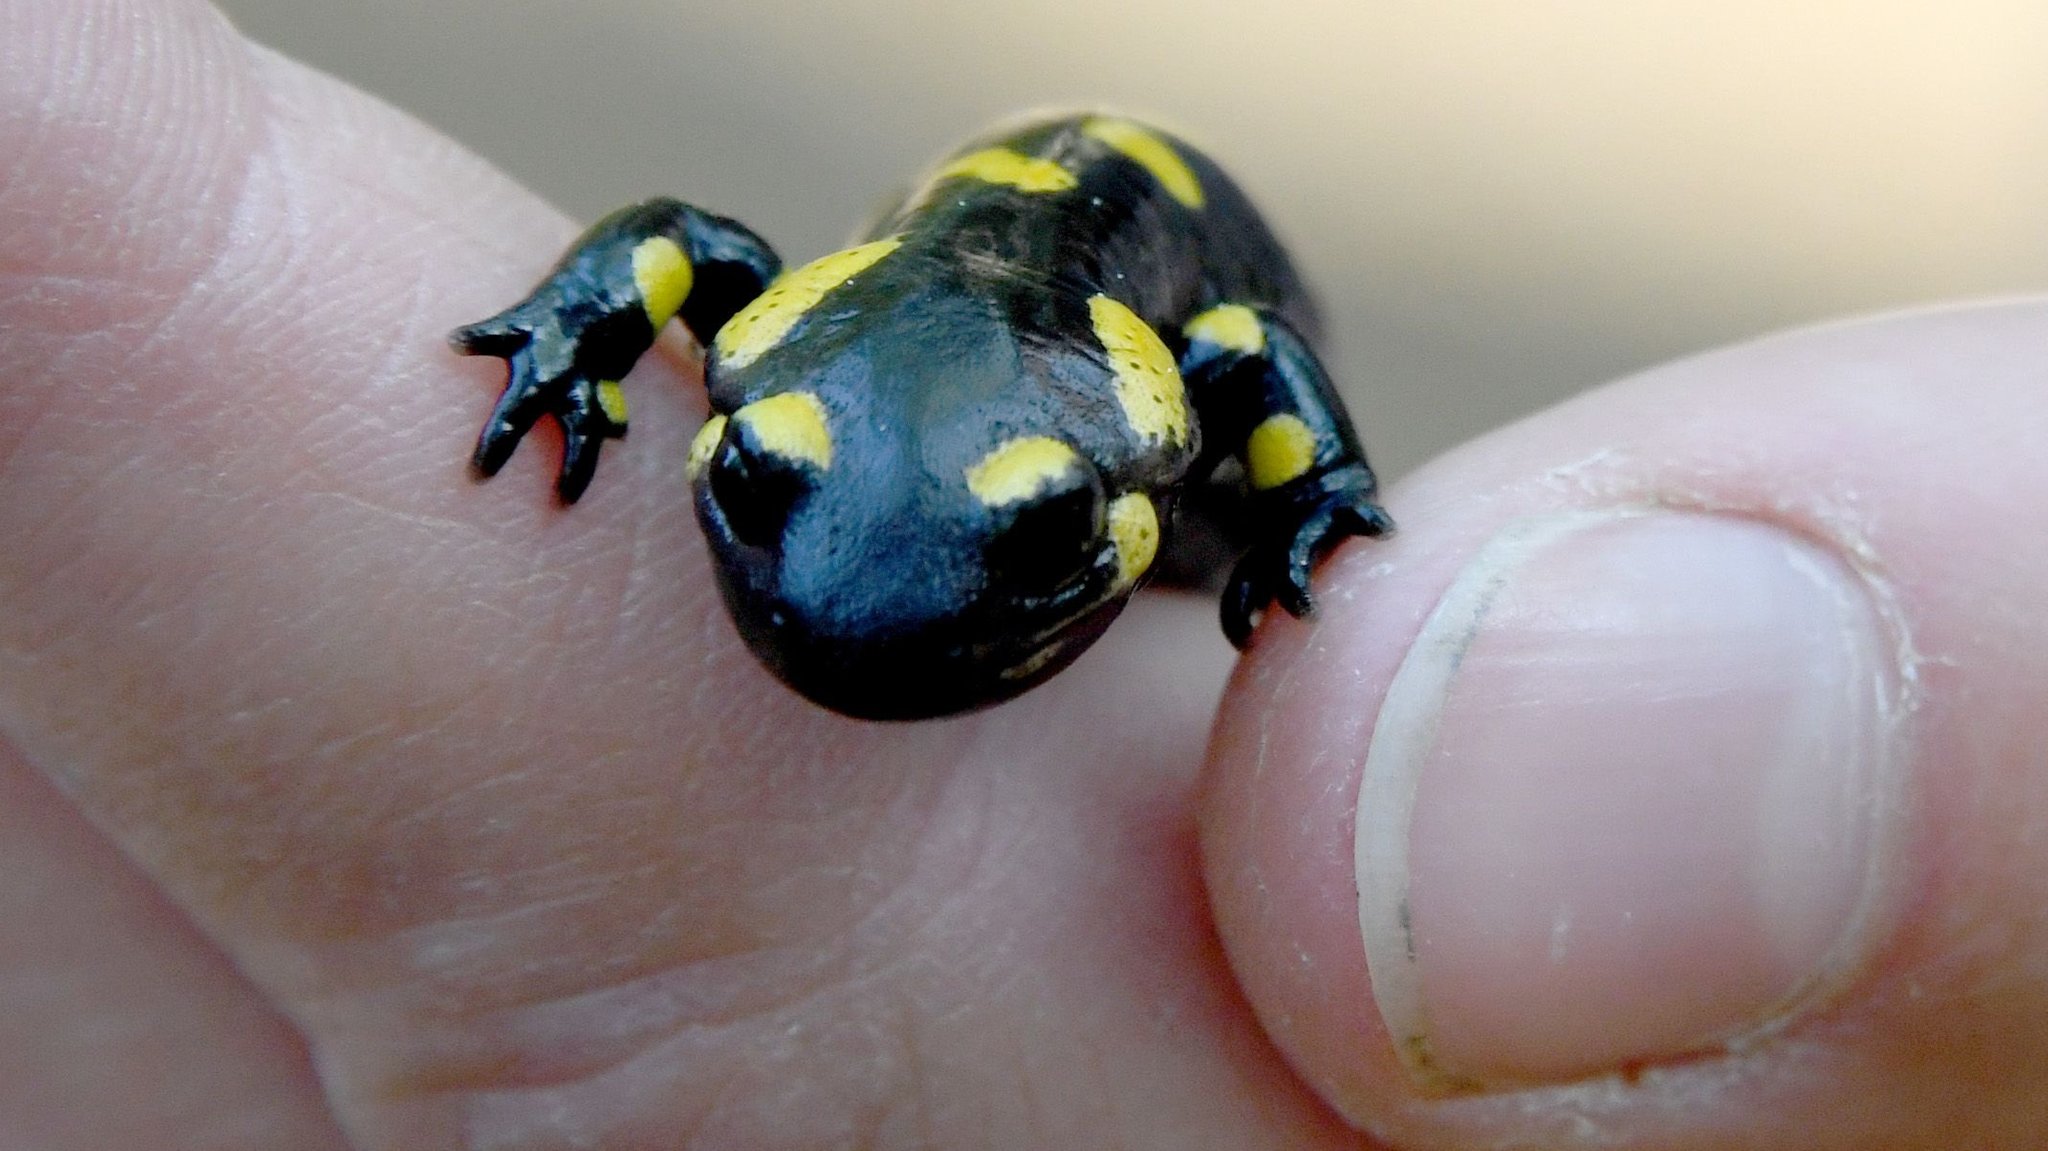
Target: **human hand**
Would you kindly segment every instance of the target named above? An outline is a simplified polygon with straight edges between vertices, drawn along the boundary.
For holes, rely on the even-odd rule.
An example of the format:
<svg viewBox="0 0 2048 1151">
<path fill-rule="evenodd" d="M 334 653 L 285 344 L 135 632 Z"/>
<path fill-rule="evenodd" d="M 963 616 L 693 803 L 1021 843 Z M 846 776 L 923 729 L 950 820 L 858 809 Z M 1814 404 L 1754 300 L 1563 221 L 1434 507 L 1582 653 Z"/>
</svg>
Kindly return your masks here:
<svg viewBox="0 0 2048 1151">
<path fill-rule="evenodd" d="M 2040 457 L 2048 309 L 2018 304 L 1821 330 L 1689 362 L 1601 391 L 1451 455 L 1390 494 L 1405 535 L 1345 552 L 1319 572 L 1316 620 L 1273 619 L 1226 694 L 1202 789 L 1195 780 L 1229 657 L 1207 601 L 1148 596 L 1077 666 L 1016 704 L 954 722 L 872 727 L 816 712 L 765 677 L 730 630 L 705 566 L 679 464 L 702 407 L 679 339 L 635 379 L 635 436 L 573 514 L 547 498 L 548 452 L 522 452 L 492 486 L 467 481 L 464 453 L 500 375 L 445 350 L 444 331 L 517 295 L 574 229 L 455 148 L 359 95 L 245 44 L 198 3 L 0 1 L 1 368 L 13 419 L 0 433 L 0 1020 L 0 1134 L 55 1147 L 366 1147 L 1121 1146 L 1333 1148 L 1371 1145 L 1352 1125 L 1419 1147 L 2026 1145 L 2043 1119 L 2044 691 Z M 1376 843 L 1408 838 L 1419 977 L 1377 951 L 1383 997 L 1420 987 L 1427 1068 L 1403 1066 L 1368 985 L 1352 859 L 1353 808 L 1365 773 Z M 1561 513 L 1667 510 L 1543 536 Z M 1413 820 L 1396 818 L 1420 762 Z"/>
</svg>

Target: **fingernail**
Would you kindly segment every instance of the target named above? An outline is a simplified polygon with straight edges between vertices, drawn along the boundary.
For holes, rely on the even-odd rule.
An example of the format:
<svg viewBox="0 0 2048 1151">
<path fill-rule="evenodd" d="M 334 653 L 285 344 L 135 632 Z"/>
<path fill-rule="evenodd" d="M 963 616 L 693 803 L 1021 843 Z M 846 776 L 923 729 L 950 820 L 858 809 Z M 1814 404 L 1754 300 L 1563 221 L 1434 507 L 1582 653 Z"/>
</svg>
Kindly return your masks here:
<svg viewBox="0 0 2048 1151">
<path fill-rule="evenodd" d="M 1361 920 L 1375 1001 L 1406 1065 L 1423 1088 L 1466 1091 L 1565 1082 L 1709 1051 L 1788 1022 L 1851 975 L 1885 916 L 1887 839 L 1901 789 L 1893 645 L 1868 583 L 1820 546 L 1774 526 L 1732 517 L 1674 512 L 1598 512 L 1526 522 L 1497 535 L 1454 580 L 1400 666 L 1378 718 L 1361 783 L 1356 847 Z"/>
</svg>

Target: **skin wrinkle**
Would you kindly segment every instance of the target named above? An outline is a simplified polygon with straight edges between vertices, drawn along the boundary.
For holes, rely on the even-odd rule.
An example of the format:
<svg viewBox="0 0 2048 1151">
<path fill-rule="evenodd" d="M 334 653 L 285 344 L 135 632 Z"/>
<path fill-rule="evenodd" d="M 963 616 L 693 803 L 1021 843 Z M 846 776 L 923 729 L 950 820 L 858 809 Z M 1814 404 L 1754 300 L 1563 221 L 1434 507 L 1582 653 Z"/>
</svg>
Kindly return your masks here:
<svg viewBox="0 0 2048 1151">
<path fill-rule="evenodd" d="M 304 497 L 307 504 L 314 505 L 330 502 L 347 508 L 368 513 L 373 517 L 415 529 L 422 534 L 451 540 L 481 536 L 480 531 L 472 522 L 393 505 L 337 488 L 311 491 Z M 537 587 L 562 583 L 565 578 L 557 572 L 534 570 L 523 575 L 524 586 Z M 485 600 L 472 605 L 475 610 L 507 610 Z"/>
<path fill-rule="evenodd" d="M 37 379 L 64 380 L 87 374 L 76 368 L 77 363 L 105 353 L 106 346 L 125 350 L 128 342 L 124 327 L 141 331 L 139 343 L 146 345 L 164 329 L 165 315 L 139 315 L 117 320 L 114 328 L 101 327 L 89 336 L 72 335 L 40 369 L 26 367 L 16 377 L 17 382 Z M 0 423 L 0 478 L 28 473 L 33 448 L 54 437 L 47 435 L 48 425 L 56 421 L 76 418 L 75 409 L 56 404 L 38 403 L 15 406 L 21 417 Z M 0 328 L 0 353 L 10 365 L 16 361 L 16 340 Z M 149 362 L 136 355 L 129 355 L 115 378 L 138 379 L 134 367 Z M 114 403 L 115 397 L 97 395 L 86 401 L 102 412 Z M 82 485 L 64 494 L 82 504 L 92 493 Z M 140 461 L 126 461 L 118 467 L 140 467 Z M 20 553 L 25 556 L 36 554 L 25 546 Z M 167 306 L 166 315 L 179 305 L 175 301 Z M 118 469 L 111 478 L 120 478 Z"/>
<path fill-rule="evenodd" d="M 375 358 L 361 368 L 362 391 L 345 402 L 308 412 L 296 407 L 263 403 L 222 415 L 253 426 L 268 444 L 293 445 L 290 469 L 308 478 L 286 472 L 287 487 L 340 490 L 354 485 L 352 469 L 361 468 L 364 451 L 373 452 L 395 477 L 422 469 L 415 454 L 403 450 L 407 439 L 418 434 L 400 407 L 382 402 L 380 396 L 419 386 L 404 368 L 416 348 L 436 346 L 425 334 L 426 286 L 417 278 L 403 287 L 403 296 L 364 301 L 298 280 L 283 289 L 301 324 L 346 328 L 362 326 L 365 317 L 389 317 L 394 330 L 392 341 L 376 349 Z M 243 340 L 245 357 L 259 364 L 286 364 L 295 358 L 299 337 L 290 328 L 271 332 L 261 323 L 241 324 L 241 313 L 279 306 L 277 286 L 250 292 L 237 283 L 269 276 L 265 260 L 203 284 L 207 298 L 230 301 L 230 307 L 209 321 L 257 334 Z M 287 180 L 255 181 L 277 185 L 267 200 L 298 194 Z M 259 247 L 305 243 L 304 237 L 291 231 Z M 295 211 L 279 211 L 273 201 L 261 217 L 270 222 Z M 303 260 L 287 253 L 270 256 L 289 265 Z M 278 386 L 272 379 L 255 381 L 259 391 Z M 275 162 L 265 167 L 289 171 L 289 163 Z"/>
<path fill-rule="evenodd" d="M 369 439 L 386 450 L 384 457 L 402 467 L 406 466 L 403 454 L 390 452 L 390 438 L 402 438 L 406 429 L 387 418 L 380 418 L 375 405 L 370 405 L 373 417 L 351 424 L 343 412 L 324 413 L 306 428 L 304 457 L 310 468 L 319 467 L 324 471 L 334 457 L 332 449 Z M 392 343 L 369 365 L 365 375 L 368 380 L 404 380 L 408 349 L 431 345 L 427 337 L 430 294 L 423 273 L 405 286 L 399 311 L 401 316 Z M 311 435 L 323 420 L 331 420 L 338 426 L 331 437 Z"/>
<path fill-rule="evenodd" d="M 868 975 L 864 975 L 864 979 L 881 979 L 885 973 L 868 973 Z M 888 932 L 896 938 L 907 938 L 910 932 Z M 851 988 L 841 984 L 837 991 L 847 991 Z M 821 994 L 826 992 L 832 989 L 821 989 Z M 852 987 L 852 989 L 858 989 L 858 987 Z"/>
<path fill-rule="evenodd" d="M 743 1079 L 753 1081 L 763 1077 L 759 1075 L 746 1076 L 736 1073 L 727 1077 L 691 1126 L 692 1140 L 699 1140 L 708 1145 L 715 1145 L 719 1141 L 718 1129 L 721 1124 L 730 1127 L 736 1126 L 743 1130 L 750 1126 L 744 1118 L 735 1120 L 727 1117 L 735 1108 L 738 1087 Z M 797 1093 L 792 1085 L 784 1083 L 775 1085 L 771 1090 L 778 1090 L 785 1096 Z M 743 1115 L 754 1108 L 741 1103 L 738 1108 Z M 794 1110 L 786 1100 L 779 1110 L 790 1111 Z"/>
<path fill-rule="evenodd" d="M 824 969 L 837 962 L 815 948 L 787 947 L 738 949 L 729 954 L 707 956 L 613 983 L 598 981 L 589 990 L 566 999 L 519 1004 L 510 1009 L 464 1019 L 482 1039 L 504 1032 L 508 1057 L 480 1055 L 470 1060 L 482 1074 L 465 1073 L 460 1063 L 448 1063 L 414 1080 L 419 1089 L 445 1093 L 486 1092 L 501 1088 L 560 1087 L 595 1079 L 637 1060 L 654 1056 L 681 1036 L 751 1028 L 766 1034 L 776 1016 L 814 999 L 808 994 L 784 990 L 789 983 L 807 983 L 820 996 L 829 988 Z M 596 1039 L 582 1042 L 564 1038 L 546 1018 L 557 1012 L 599 1012 L 633 1021 L 631 1028 L 607 1028 Z M 734 988 L 697 996 L 667 988 L 675 983 Z M 772 977 L 738 976 L 730 968 L 741 964 L 768 969 Z M 547 1062 L 516 1058 L 521 1051 L 547 1052 Z M 616 1050 L 596 1050 L 604 1044 L 619 1044 Z"/>
<path fill-rule="evenodd" d="M 560 1090 L 544 1088 L 527 1091 L 487 1092 L 475 1096 L 467 1105 L 461 1122 L 467 1145 L 477 1150 L 567 1146 L 609 1146 L 617 1129 L 633 1120 L 601 1107 L 593 1109 L 606 1117 L 593 1122 L 580 1121 L 580 1113 L 594 1110 L 563 1100 Z M 661 1125 L 661 1139 L 684 1147 L 705 1145 L 704 1132 L 721 1101 L 742 1088 L 745 1075 L 738 1066 L 701 1060 L 690 1079 L 691 1092 L 673 1091 L 669 1095 L 694 1100 L 708 1087 L 709 1098 L 689 1103 L 686 1113 L 667 1115 Z M 630 1145 L 642 1146 L 641 1139 Z"/>
<path fill-rule="evenodd" d="M 894 1126 L 908 1126 L 917 1133 L 916 1147 L 933 1148 L 938 1147 L 932 1115 L 936 1094 L 924 1073 L 929 1056 L 924 1047 L 918 1013 L 904 994 L 896 1005 L 902 1022 L 903 1048 L 908 1071 L 904 1090 L 900 1095 L 894 1116 L 903 1116 Z M 878 1123 L 878 1131 L 889 1129 L 891 1116 L 885 1115 Z"/>
<path fill-rule="evenodd" d="M 86 299 L 120 299 L 127 305 L 108 314 L 97 340 L 74 333 L 61 352 L 41 371 L 27 374 L 60 381 L 84 374 L 75 361 L 113 352 L 117 358 L 107 374 L 112 379 L 146 379 L 152 376 L 161 345 L 171 344 L 186 314 L 200 307 L 209 285 L 235 250 L 233 226 L 180 230 L 180 244 L 189 247 L 211 231 L 212 244 L 180 253 L 195 266 L 190 274 L 171 276 L 176 287 L 138 293 L 136 271 L 124 262 L 120 272 L 97 278 L 117 291 L 85 294 Z M 197 165 L 182 157 L 185 170 L 216 170 L 232 188 L 217 189 L 210 198 L 232 198 L 237 206 L 226 218 L 239 218 L 252 192 L 251 172 L 255 143 L 245 137 L 237 141 L 244 146 L 233 164 Z M 54 405 L 29 405 L 30 420 L 0 428 L 0 476 L 12 471 L 17 455 L 31 443 L 38 423 L 58 410 Z M 76 274 L 38 279 L 41 285 L 93 283 Z M 128 199 L 144 199 L 141 189 L 126 189 Z M 142 298 L 157 300 L 157 307 L 136 307 Z M 260 113 L 246 118 L 260 126 L 268 120 Z M 89 78 L 80 75 L 71 82 L 82 86 Z M 50 218 L 47 208 L 36 213 L 38 219 Z M 103 213 L 86 212 L 84 218 L 99 218 Z M 238 96 L 252 86 L 236 86 Z M 8 347 L 5 354 L 12 360 L 15 349 Z M 152 222 L 158 228 L 171 226 L 162 222 Z"/>
<path fill-rule="evenodd" d="M 771 984 L 777 989 L 771 996 L 713 1016 L 698 1015 L 669 1021 L 625 1050 L 530 1080 L 513 1079 L 517 1083 L 560 1088 L 622 1072 L 639 1059 L 657 1061 L 685 1036 L 701 1036 L 706 1028 L 771 1032 L 775 1016 L 802 1017 L 817 1000 L 835 995 L 857 1000 L 861 991 L 884 986 L 913 955 L 909 948 L 932 920 L 949 915 L 957 905 L 973 906 L 965 893 L 951 900 L 933 900 L 923 893 L 899 891 L 869 912 L 856 927 L 837 934 L 845 942 L 831 950 L 840 957 L 829 964 L 810 963 L 811 973 L 804 981 L 793 980 L 786 970 Z M 458 1093 L 505 1081 L 507 1070 L 502 1059 L 485 1058 L 478 1065 L 484 1079 L 438 1077 L 430 1083 L 435 1091 Z M 911 923 L 871 927 L 872 922 L 895 918 L 898 911 L 917 913 Z M 663 968 L 638 981 L 644 982 L 674 978 L 675 968 Z M 876 937 L 897 942 L 895 948 L 873 946 Z M 757 952 L 750 947 L 721 960 Z M 520 1050 L 524 1041 L 513 1041 L 512 1051 Z M 515 1011 L 533 1003 L 514 1004 Z M 563 1006 L 538 999 L 545 1006 Z"/>
<path fill-rule="evenodd" d="M 716 1146 L 740 1142 L 773 1145 L 790 1141 L 790 1128 L 806 1132 L 803 1142 L 842 1145 L 861 1112 L 871 1112 L 902 1091 L 903 1054 L 889 1043 L 890 1028 L 876 1021 L 876 1010 L 842 1009 L 838 1023 L 819 1026 L 798 1021 L 787 1023 L 743 1057 L 751 1072 L 747 1098 L 735 1094 L 736 1081 L 723 1091 L 701 1125 L 706 1143 Z M 823 1067 L 806 1075 L 793 1073 L 804 1061 L 823 1055 Z"/>
<path fill-rule="evenodd" d="M 204 938 L 170 899 L 80 819 L 11 742 L 0 736 L 0 777 L 16 776 L 6 784 L 12 814 L 35 822 L 49 838 L 39 846 L 37 834 L 9 842 L 3 850 L 13 881 L 4 897 L 12 910 L 52 909 L 50 898 L 83 874 L 94 880 L 88 911 L 37 925 L 40 948 L 57 941 L 99 944 L 64 967 L 41 977 L 27 1004 L 32 1013 L 73 998 L 84 1030 L 38 1037 L 26 1055 L 30 1085 L 56 1088 L 59 1099 L 84 1087 L 81 1080 L 140 1069 L 166 1057 L 192 1026 L 216 1020 L 233 1028 L 232 1040 L 209 1052 L 209 1061 L 162 1066 L 147 1082 L 126 1084 L 141 1099 L 154 1087 L 179 1093 L 149 1116 L 126 1114 L 118 1103 L 97 1108 L 100 1137 L 118 1140 L 146 1138 L 211 1148 L 336 1147 L 341 1145 L 309 1080 L 306 1044 L 272 1004 L 256 993 L 226 955 Z M 92 1070 L 58 1068 L 45 1079 L 39 1060 L 75 1056 L 86 1042 L 100 1063 Z M 62 859 L 49 851 L 61 830 L 87 836 Z M 147 970 L 130 948 L 105 946 L 118 933 L 122 943 L 140 943 L 148 949 Z M 137 997 L 156 982 L 179 991 L 150 1002 Z M 0 1119 L 0 1131 L 20 1135 L 20 1114 Z M 240 1086 L 268 1088 L 241 1099 L 226 1085 L 240 1079 Z M 21 988 L 12 970 L 1 993 Z M 38 811 L 39 791 L 47 796 L 49 809 Z M 48 891 L 22 887 L 24 878 Z"/>
<path fill-rule="evenodd" d="M 459 705 L 456 706 L 459 707 Z"/>
<path fill-rule="evenodd" d="M 859 1132 L 857 1146 L 864 1148 L 878 1148 L 884 1145 L 883 1138 L 892 1111 L 915 1099 L 922 1080 L 916 1069 L 920 1055 L 916 1043 L 916 1027 L 907 996 L 885 996 L 881 1013 L 886 1022 L 887 1039 L 884 1044 L 898 1051 L 900 1065 L 907 1070 L 896 1076 L 896 1088 L 862 1106 L 856 1125 Z M 921 1107 L 921 1103 L 911 1102 L 908 1106 Z"/>
</svg>

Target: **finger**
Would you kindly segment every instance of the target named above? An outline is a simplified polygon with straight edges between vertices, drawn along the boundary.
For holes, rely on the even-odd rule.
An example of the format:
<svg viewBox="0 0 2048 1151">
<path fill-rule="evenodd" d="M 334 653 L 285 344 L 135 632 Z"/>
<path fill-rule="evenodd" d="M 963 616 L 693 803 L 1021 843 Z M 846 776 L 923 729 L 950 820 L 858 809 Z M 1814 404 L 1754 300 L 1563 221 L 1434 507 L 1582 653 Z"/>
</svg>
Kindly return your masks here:
<svg viewBox="0 0 2048 1151">
<path fill-rule="evenodd" d="M 463 457 L 505 369 L 451 352 L 445 332 L 518 296 L 570 235 L 567 224 L 440 139 L 347 90 L 243 44 L 203 7 L 103 2 L 82 22 L 73 6 L 5 0 L 0 50 L 13 52 L 0 152 L 17 159 L 0 197 L 10 292 L 0 296 L 0 386 L 24 422 L 0 426 L 0 698 L 5 732 L 304 1035 L 333 1111 L 361 1147 L 666 1145 L 848 1146 L 885 1125 L 931 1122 L 928 1141 L 1106 1146 L 1151 1131 L 1187 1148 L 1346 1140 L 1271 1061 L 1220 966 L 1195 883 L 1186 797 L 1226 653 L 1187 603 L 1147 603 L 1074 668 L 1015 706 L 944 724 L 863 726 L 824 715 L 773 685 L 731 631 L 697 538 L 680 465 L 703 402 L 671 360 L 637 372 L 633 449 L 610 453 L 608 494 L 565 515 L 546 496 L 547 453 L 521 452 L 489 486 L 470 482 Z"/>
<path fill-rule="evenodd" d="M 1239 675 L 1214 741 L 1204 827 L 1211 885 L 1227 947 L 1266 1027 L 1310 1082 L 1355 1123 L 1409 1146 L 1814 1148 L 2026 1145 L 2048 1122 L 2048 878 L 2048 762 L 2047 549 L 2032 526 L 2048 520 L 2048 305 L 1965 308 L 1803 332 L 1653 371 L 1491 436 L 1427 469 L 1397 492 L 1403 535 L 1328 564 L 1314 628 L 1281 620 Z"/>
</svg>

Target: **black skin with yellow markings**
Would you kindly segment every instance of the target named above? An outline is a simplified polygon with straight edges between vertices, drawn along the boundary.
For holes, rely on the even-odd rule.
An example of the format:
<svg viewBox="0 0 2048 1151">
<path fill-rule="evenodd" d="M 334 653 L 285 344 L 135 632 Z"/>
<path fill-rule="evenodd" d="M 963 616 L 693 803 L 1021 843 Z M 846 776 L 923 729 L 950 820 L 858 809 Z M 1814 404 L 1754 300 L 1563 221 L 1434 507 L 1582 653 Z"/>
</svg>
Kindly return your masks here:
<svg viewBox="0 0 2048 1151">
<path fill-rule="evenodd" d="M 952 714 L 1009 699 L 1059 671 L 1101 633 L 1144 577 L 1181 494 L 1235 456 L 1261 485 L 1234 496 L 1250 539 L 1224 587 L 1223 629 L 1242 648 L 1267 603 L 1308 614 L 1310 566 L 1343 537 L 1392 529 L 1341 401 L 1308 343 L 1314 316 L 1291 264 L 1247 199 L 1212 162 L 1182 142 L 1124 119 L 1063 115 L 994 134 L 962 149 L 867 236 L 876 243 L 792 272 L 763 297 L 780 264 L 768 246 L 741 225 L 665 199 L 625 208 L 592 227 L 526 301 L 453 335 L 459 350 L 508 358 L 512 379 L 477 444 L 476 468 L 493 474 L 541 414 L 558 420 L 568 439 L 557 491 L 572 502 L 588 483 L 602 439 L 624 433 L 604 395 L 653 341 L 663 290 L 646 272 L 671 243 L 688 261 L 678 315 L 707 349 L 706 379 L 713 416 L 690 459 L 696 505 L 725 598 L 748 645 L 789 685 L 819 704 L 856 717 L 903 720 Z"/>
<path fill-rule="evenodd" d="M 485 320 L 457 329 L 449 338 L 459 352 L 507 358 L 512 376 L 481 434 L 471 462 L 483 476 L 494 475 L 541 416 L 551 416 L 564 431 L 565 449 L 556 487 L 564 503 L 577 501 L 593 477 L 602 440 L 625 436 L 626 421 L 608 416 L 597 401 L 600 382 L 621 380 L 656 335 L 632 272 L 632 251 L 652 236 L 675 241 L 692 267 L 694 282 L 677 315 L 693 333 L 711 334 L 780 272 L 781 262 L 769 245 L 741 224 L 674 201 L 657 200 L 619 210 L 584 232 L 527 299 Z"/>
</svg>

